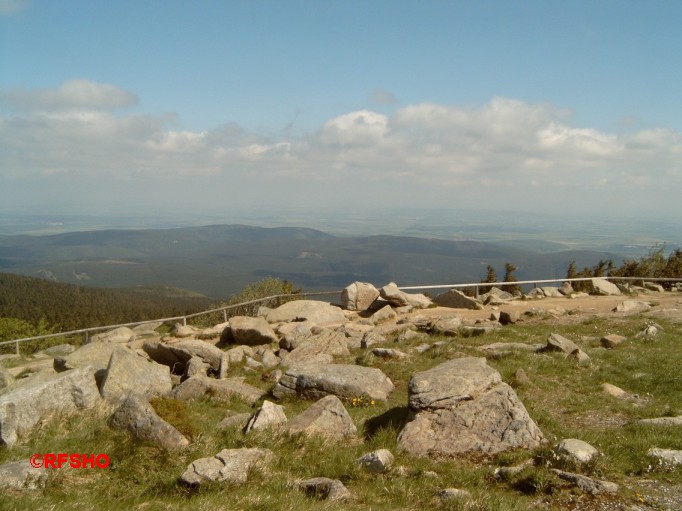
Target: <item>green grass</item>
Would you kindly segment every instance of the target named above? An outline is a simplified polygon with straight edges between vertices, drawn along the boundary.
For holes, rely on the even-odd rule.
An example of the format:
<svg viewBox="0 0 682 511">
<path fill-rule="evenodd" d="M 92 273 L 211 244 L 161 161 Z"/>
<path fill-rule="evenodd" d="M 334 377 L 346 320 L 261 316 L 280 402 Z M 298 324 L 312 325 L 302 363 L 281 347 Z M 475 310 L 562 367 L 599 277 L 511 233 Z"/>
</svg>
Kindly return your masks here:
<svg viewBox="0 0 682 511">
<path fill-rule="evenodd" d="M 54 470 L 45 491 L 31 494 L 7 494 L 0 496 L 0 509 L 171 509 L 340 510 L 451 509 L 516 511 L 534 508 L 555 510 L 566 509 L 578 490 L 570 490 L 548 470 L 553 467 L 564 468 L 621 484 L 621 490 L 616 497 L 584 497 L 582 509 L 606 509 L 634 503 L 647 491 L 637 483 L 638 478 L 662 480 L 671 485 L 682 485 L 682 469 L 658 466 L 645 453 L 652 447 L 682 449 L 682 436 L 675 428 L 638 425 L 639 418 L 681 414 L 682 377 L 679 370 L 682 350 L 675 324 L 658 321 L 664 329 L 654 341 L 633 338 L 645 325 L 645 318 L 638 316 L 611 321 L 598 319 L 565 326 L 552 324 L 552 320 L 518 324 L 478 337 L 422 337 L 403 343 L 388 343 L 412 355 L 404 361 L 385 360 L 356 349 L 344 362 L 381 368 L 397 386 L 386 403 L 345 403 L 359 431 L 358 440 L 341 442 L 261 431 L 245 434 L 237 428 L 221 430 L 216 426 L 229 410 L 241 412 L 254 409 L 236 400 L 229 402 L 206 399 L 186 404 L 167 399 L 154 400 L 155 410 L 193 439 L 190 447 L 172 454 L 130 438 L 126 432 L 111 430 L 107 425 L 107 411 L 102 409 L 48 422 L 26 441 L 10 450 L 0 447 L 0 463 L 28 458 L 33 453 L 58 452 L 107 453 L 112 460 L 109 469 Z M 414 457 L 398 450 L 397 437 L 407 418 L 407 387 L 410 376 L 454 357 L 481 356 L 480 345 L 496 342 L 544 343 L 551 332 L 560 333 L 577 343 L 591 358 L 590 365 L 577 365 L 555 353 L 514 353 L 488 360 L 512 386 L 549 441 L 534 451 L 518 450 L 487 458 L 428 459 Z M 213 455 L 224 448 L 267 447 L 275 453 L 275 459 L 265 472 L 254 470 L 245 486 L 213 484 L 192 490 L 178 483 L 178 478 L 192 460 Z M 327 503 L 305 495 L 295 487 L 294 481 L 319 476 L 341 479 L 355 497 L 350 503 Z M 567 466 L 552 455 L 551 447 L 562 438 L 578 438 L 593 444 L 603 455 L 586 467 Z M 381 447 L 391 450 L 396 458 L 393 471 L 383 475 L 367 474 L 354 461 L 363 454 Z M 537 462 L 506 481 L 493 476 L 495 466 L 513 466 L 531 458 Z M 473 497 L 468 501 L 439 502 L 438 490 L 450 487 L 466 489 Z M 231 372 L 266 390 L 273 386 L 259 375 L 236 365 Z M 619 400 L 605 394 L 600 385 L 607 381 L 639 397 L 632 400 Z M 615 350 L 600 348 L 599 336 L 618 332 L 629 339 Z M 312 403 L 296 399 L 282 400 L 289 419 L 306 409 Z M 419 355 L 409 349 L 425 342 L 445 341 L 444 345 Z M 531 381 L 519 386 L 513 375 L 522 367 Z"/>
</svg>

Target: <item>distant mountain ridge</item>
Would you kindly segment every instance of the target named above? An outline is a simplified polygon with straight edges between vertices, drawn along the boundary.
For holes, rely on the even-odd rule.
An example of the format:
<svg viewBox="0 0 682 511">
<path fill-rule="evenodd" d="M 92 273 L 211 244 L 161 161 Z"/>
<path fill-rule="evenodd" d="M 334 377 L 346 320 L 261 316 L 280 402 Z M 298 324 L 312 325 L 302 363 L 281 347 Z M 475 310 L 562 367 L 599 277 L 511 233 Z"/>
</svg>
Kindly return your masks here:
<svg viewBox="0 0 682 511">
<path fill-rule="evenodd" d="M 382 235 L 337 237 L 316 229 L 295 227 L 278 227 L 270 228 L 233 224 L 182 228 L 87 231 L 40 236 L 12 235 L 0 236 L 0 271 L 35 276 L 53 275 L 57 281 L 100 287 L 169 286 L 190 290 L 215 298 L 227 298 L 253 282 L 267 276 L 285 279 L 307 290 L 342 288 L 356 280 L 367 281 L 380 285 L 393 281 L 403 285 L 441 284 L 478 281 L 484 275 L 486 264 L 494 265 L 501 278 L 505 261 L 518 266 L 517 277 L 521 279 L 540 278 L 559 278 L 564 276 L 569 261 L 574 260 L 579 268 L 593 265 L 600 259 L 613 258 L 616 264 L 621 260 L 618 254 L 590 251 L 551 251 L 556 244 L 549 242 L 528 242 L 528 249 L 520 239 L 502 242 L 456 241 L 423 237 Z"/>
</svg>

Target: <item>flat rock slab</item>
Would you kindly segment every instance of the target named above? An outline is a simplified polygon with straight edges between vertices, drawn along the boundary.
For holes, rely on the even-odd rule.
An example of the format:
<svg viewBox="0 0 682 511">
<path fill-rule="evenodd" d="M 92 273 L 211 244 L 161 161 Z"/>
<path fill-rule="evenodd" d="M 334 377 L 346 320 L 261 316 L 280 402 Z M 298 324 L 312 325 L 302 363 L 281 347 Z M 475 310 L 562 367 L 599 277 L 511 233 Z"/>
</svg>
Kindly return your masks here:
<svg viewBox="0 0 682 511">
<path fill-rule="evenodd" d="M 70 414 L 82 409 L 91 408 L 101 400 L 95 379 L 95 368 L 87 366 L 80 368 L 52 375 L 33 384 L 28 384 L 10 391 L 0 396 L 0 441 L 10 448 L 20 437 L 29 433 L 38 423 L 49 418 L 57 413 L 64 414 Z"/>
<path fill-rule="evenodd" d="M 352 419 L 341 401 L 337 396 L 329 395 L 319 400 L 299 415 L 288 422 L 286 429 L 289 433 L 303 433 L 309 436 L 313 436 L 318 435 L 336 439 L 341 439 L 357 435 L 357 429 Z"/>
<path fill-rule="evenodd" d="M 480 346 L 478 350 L 490 355 L 501 355 L 519 352 L 537 352 L 543 349 L 544 345 L 538 344 L 530 344 L 510 342 L 500 342 L 496 343 Z"/>
<path fill-rule="evenodd" d="M 645 419 L 641 419 L 638 423 L 644 424 L 660 426 L 682 426 L 682 416 L 677 416 L 675 417 L 665 417 Z"/>
<path fill-rule="evenodd" d="M 56 371 L 60 372 L 87 366 L 91 366 L 98 370 L 103 370 L 107 368 L 111 355 L 118 345 L 115 343 L 109 343 L 99 342 L 87 344 L 67 355 L 60 356 L 56 356 L 53 362 L 53 366 Z"/>
<path fill-rule="evenodd" d="M 682 464 L 682 450 L 673 450 L 667 449 L 653 448 L 648 451 L 648 455 L 656 458 L 665 464 L 676 465 Z"/>
<path fill-rule="evenodd" d="M 599 454 L 596 448 L 584 441 L 577 439 L 564 439 L 555 447 L 555 452 L 558 456 L 578 464 L 583 464 L 588 463 Z"/>
<path fill-rule="evenodd" d="M 89 340 L 90 343 L 95 342 L 127 343 L 135 339 L 136 333 L 131 329 L 127 327 L 120 327 L 113 330 L 92 336 Z"/>
<path fill-rule="evenodd" d="M 256 467 L 262 467 L 269 463 L 274 457 L 273 452 L 268 449 L 260 448 L 244 448 L 240 449 L 224 449 L 213 457 L 197 459 L 190 464 L 181 476 L 181 480 L 186 484 L 193 485 L 199 485 L 205 482 L 225 482 L 241 484 L 247 482 L 249 471 Z"/>
<path fill-rule="evenodd" d="M 196 339 L 187 339 L 173 342 L 164 342 L 152 340 L 145 341 L 143 345 L 143 349 L 153 361 L 170 367 L 171 371 L 176 374 L 183 374 L 187 364 L 192 357 L 197 356 L 210 366 L 213 371 L 219 371 L 223 355 L 223 351 L 210 343 Z"/>
<path fill-rule="evenodd" d="M 477 300 L 468 296 L 456 289 L 452 289 L 444 293 L 437 295 L 432 301 L 441 307 L 458 308 L 474 310 L 479 310 L 483 308 L 482 304 Z"/>
<path fill-rule="evenodd" d="M 297 395 L 307 398 L 318 399 L 328 395 L 335 395 L 341 398 L 351 398 L 366 395 L 373 399 L 385 401 L 394 387 L 390 379 L 379 369 L 354 365 L 330 364 L 321 366 L 317 365 L 301 365 L 290 368 L 284 373 L 273 390 L 273 395 L 278 398 L 288 396 Z"/>
<path fill-rule="evenodd" d="M 551 470 L 560 478 L 572 483 L 583 491 L 592 495 L 607 494 L 615 494 L 618 490 L 618 486 L 616 483 L 595 479 L 582 475 L 563 471 L 556 469 Z"/>
<path fill-rule="evenodd" d="M 119 401 L 125 398 L 128 393 L 132 392 L 143 396 L 148 399 L 155 396 L 163 396 L 172 390 L 169 366 L 161 365 L 143 358 L 128 348 L 118 345 L 112 354 L 101 384 L 101 394 L 103 398 L 112 401 Z"/>
<path fill-rule="evenodd" d="M 332 363 L 335 357 L 350 356 L 345 335 L 340 332 L 327 330 L 319 334 L 312 336 L 304 340 L 300 341 L 297 347 L 289 353 L 283 356 L 281 364 L 285 366 L 292 366 L 298 364 L 309 364 L 313 363 L 326 364 Z"/>
<path fill-rule="evenodd" d="M 469 453 L 492 454 L 515 448 L 534 448 L 544 441 L 542 433 L 531 418 L 511 387 L 501 381 L 499 373 L 488 366 L 483 358 L 467 357 L 446 362 L 427 371 L 417 373 L 411 378 L 408 389 L 408 403 L 411 410 L 411 419 L 400 433 L 398 440 L 400 447 L 413 455 L 422 456 L 452 456 Z"/>
<path fill-rule="evenodd" d="M 266 318 L 269 323 L 287 323 L 306 320 L 318 325 L 339 324 L 346 322 L 346 317 L 341 309 L 324 302 L 312 300 L 295 300 L 284 304 L 268 312 Z"/>
<path fill-rule="evenodd" d="M 280 342 L 279 338 L 268 322 L 262 317 L 235 316 L 230 319 L 230 334 L 232 339 L 236 344 L 245 345 L 260 345 Z"/>
<path fill-rule="evenodd" d="M 580 349 L 580 347 L 570 340 L 564 337 L 559 334 L 554 333 L 549 335 L 546 346 L 542 349 L 545 351 L 553 351 L 562 352 L 568 355 L 575 351 Z"/>
<path fill-rule="evenodd" d="M 189 442 L 176 428 L 158 416 L 151 405 L 138 395 L 129 395 L 111 417 L 108 424 L 112 427 L 119 429 L 127 429 L 137 439 L 153 443 L 166 450 L 170 450 L 187 446 Z"/>
<path fill-rule="evenodd" d="M 34 468 L 28 459 L 0 465 L 0 490 L 4 491 L 11 490 L 19 491 L 30 490 L 38 490 L 44 488 L 47 478 L 47 470 L 43 468 Z"/>
<path fill-rule="evenodd" d="M 234 398 L 240 399 L 246 403 L 252 405 L 259 401 L 267 393 L 260 389 L 251 385 L 244 383 L 241 378 L 228 378 L 220 380 L 207 377 L 197 376 L 188 379 L 175 388 L 170 394 L 173 398 L 184 401 L 209 397 L 228 401 Z"/>
</svg>

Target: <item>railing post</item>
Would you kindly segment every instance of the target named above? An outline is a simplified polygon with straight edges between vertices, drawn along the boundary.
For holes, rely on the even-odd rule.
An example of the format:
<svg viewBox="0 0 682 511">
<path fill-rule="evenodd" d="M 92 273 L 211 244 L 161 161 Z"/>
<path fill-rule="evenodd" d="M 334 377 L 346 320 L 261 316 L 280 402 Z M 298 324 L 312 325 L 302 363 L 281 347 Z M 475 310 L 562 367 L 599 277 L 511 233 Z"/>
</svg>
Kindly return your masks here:
<svg viewBox="0 0 682 511">
<path fill-rule="evenodd" d="M 84 333 L 85 341 L 84 339 L 84 344 L 88 344 L 89 342 L 89 332 L 87 329 Z"/>
<path fill-rule="evenodd" d="M 475 287 L 475 298 L 478 299 L 479 297 L 479 287 L 477 284 Z"/>
<path fill-rule="evenodd" d="M 226 309 L 223 309 L 223 314 L 224 322 L 227 322 L 228 321 Z"/>
<path fill-rule="evenodd" d="M 15 350 L 16 348 L 16 354 L 19 355 L 20 355 L 20 350 L 19 341 L 17 340 L 15 344 L 16 344 Z"/>
<path fill-rule="evenodd" d="M 183 326 L 187 326 L 187 318 L 185 317 L 183 317 Z"/>
</svg>

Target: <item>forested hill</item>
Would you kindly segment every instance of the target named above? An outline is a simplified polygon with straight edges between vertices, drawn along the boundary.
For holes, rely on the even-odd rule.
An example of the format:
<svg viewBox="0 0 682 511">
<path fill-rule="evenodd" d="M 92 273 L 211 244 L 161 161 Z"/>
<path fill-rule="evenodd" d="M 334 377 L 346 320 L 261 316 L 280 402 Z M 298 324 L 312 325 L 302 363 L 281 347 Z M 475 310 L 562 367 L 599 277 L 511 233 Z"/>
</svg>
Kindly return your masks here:
<svg viewBox="0 0 682 511">
<path fill-rule="evenodd" d="M 12 274 L 0 273 L 0 318 L 11 318 L 20 319 L 35 325 L 42 319 L 51 327 L 56 327 L 60 330 L 68 330 L 182 315 L 207 309 L 212 303 L 211 299 L 172 288 L 162 287 L 145 287 L 125 289 L 106 289 L 80 286 L 55 282 Z"/>
</svg>

